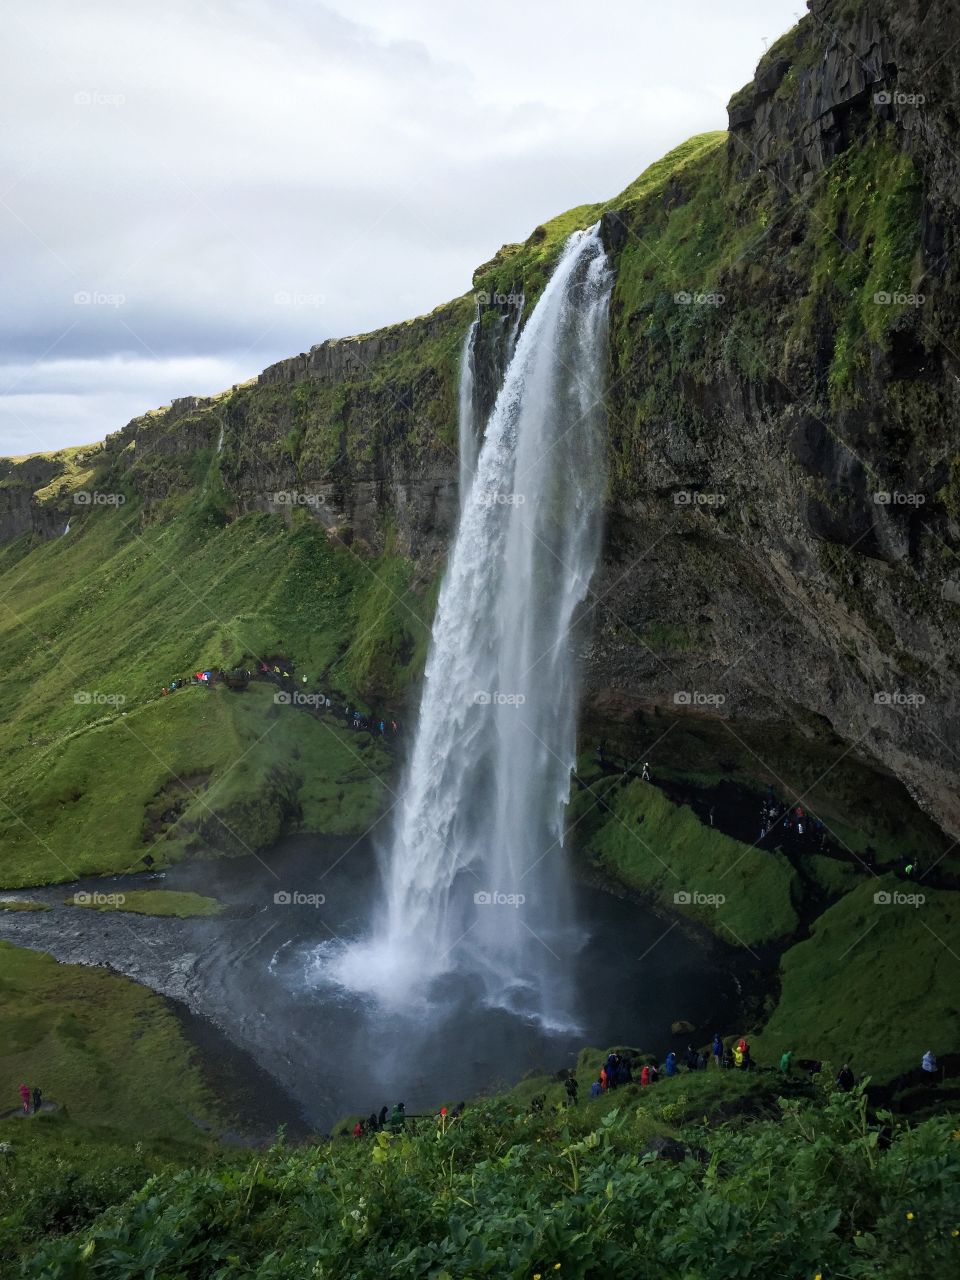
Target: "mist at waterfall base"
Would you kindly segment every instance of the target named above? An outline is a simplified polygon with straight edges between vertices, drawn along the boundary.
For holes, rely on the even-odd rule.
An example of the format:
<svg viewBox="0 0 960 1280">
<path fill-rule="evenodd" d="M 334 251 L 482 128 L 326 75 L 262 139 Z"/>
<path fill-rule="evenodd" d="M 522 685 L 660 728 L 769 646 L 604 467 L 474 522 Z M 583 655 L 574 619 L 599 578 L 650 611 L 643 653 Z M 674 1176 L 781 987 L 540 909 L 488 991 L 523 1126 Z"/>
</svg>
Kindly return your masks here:
<svg viewBox="0 0 960 1280">
<path fill-rule="evenodd" d="M 572 918 L 563 844 L 565 810 L 575 758 L 576 687 L 569 629 L 585 596 L 598 554 L 604 483 L 602 417 L 607 315 L 611 276 L 597 228 L 573 234 L 521 334 L 485 430 L 474 468 L 464 440 L 461 462 L 466 495 L 437 606 L 417 728 L 384 867 L 383 909 L 370 937 L 350 946 L 332 962 L 337 980 L 386 1009 L 430 1013 L 450 989 L 558 1031 L 575 1028 L 570 958 L 584 941 Z M 473 379 L 468 350 L 461 377 L 461 409 L 464 414 Z"/>
</svg>

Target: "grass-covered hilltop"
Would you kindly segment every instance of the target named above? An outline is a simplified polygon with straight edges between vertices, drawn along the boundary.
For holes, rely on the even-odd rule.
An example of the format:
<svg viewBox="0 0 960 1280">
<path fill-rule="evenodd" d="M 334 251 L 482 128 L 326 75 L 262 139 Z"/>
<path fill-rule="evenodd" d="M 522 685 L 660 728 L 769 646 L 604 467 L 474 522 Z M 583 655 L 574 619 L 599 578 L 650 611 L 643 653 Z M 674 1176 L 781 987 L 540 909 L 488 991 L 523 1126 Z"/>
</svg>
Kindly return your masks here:
<svg viewBox="0 0 960 1280">
<path fill-rule="evenodd" d="M 681 143 L 612 199 L 561 214 L 476 269 L 471 291 L 424 316 L 362 336 L 327 341 L 211 398 L 182 398 L 80 447 L 0 461 L 0 1146 L 0 1275 L 105 1280 L 457 1277 L 949 1277 L 960 1270 L 960 717 L 960 63 L 960 17 L 948 0 L 809 0 L 810 13 L 772 46 L 729 106 L 729 129 Z M 55 907 L 84 922 L 220 920 L 217 898 L 148 885 L 102 900 L 65 887 L 87 877 L 257 854 L 296 833 L 361 836 L 394 806 L 445 557 L 458 515 L 457 401 L 461 348 L 474 315 L 477 417 L 491 409 L 517 324 L 527 320 L 571 231 L 598 223 L 613 273 L 607 386 L 608 476 L 603 556 L 582 616 L 583 706 L 568 825 L 572 864 L 583 879 L 655 906 L 669 927 L 718 938 L 742 982 L 742 1025 L 717 1027 L 728 1044 L 746 1034 L 761 1071 L 698 1071 L 589 1098 L 606 1049 L 582 1051 L 576 1103 L 552 1069 L 447 1113 L 354 1139 L 353 1116 L 323 1140 L 296 1127 L 274 1143 L 275 1114 L 245 1085 L 223 1089 L 217 1047 L 146 986 L 13 945 Z M 17 1087 L 41 1068 L 49 1107 L 19 1118 Z M 389 726 L 384 734 L 349 728 L 346 706 Z M 845 1061 L 865 1085 L 845 1094 L 834 1081 Z M 917 1073 L 928 1048 L 941 1059 L 934 1086 Z M 785 1050 L 811 1067 L 779 1072 Z M 633 1049 L 634 1076 L 651 1056 Z"/>
</svg>

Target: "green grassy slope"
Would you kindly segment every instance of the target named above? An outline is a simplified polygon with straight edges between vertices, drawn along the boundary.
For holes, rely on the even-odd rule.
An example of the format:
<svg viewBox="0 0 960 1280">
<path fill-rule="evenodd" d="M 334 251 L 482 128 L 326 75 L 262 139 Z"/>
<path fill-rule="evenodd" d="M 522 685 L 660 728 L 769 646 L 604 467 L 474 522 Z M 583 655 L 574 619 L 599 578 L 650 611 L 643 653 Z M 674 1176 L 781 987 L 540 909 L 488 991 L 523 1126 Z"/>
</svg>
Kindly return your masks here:
<svg viewBox="0 0 960 1280">
<path fill-rule="evenodd" d="M 137 984 L 100 969 L 59 964 L 49 956 L 0 942 L 0 1078 L 3 1082 L 4 1113 L 17 1108 L 19 1083 L 41 1086 L 45 1097 L 78 1124 L 158 1138 L 196 1139 L 198 1133 L 188 1116 L 216 1123 L 216 1105 L 197 1068 L 196 1060 L 174 1017 L 161 998 Z M 33 1122 L 17 1122 L 25 1135 Z"/>
<path fill-rule="evenodd" d="M 135 511 L 98 512 L 79 534 L 30 548 L 7 547 L 0 559 L 0 635 L 10 662 L 0 688 L 4 763 L 0 807 L 0 883 L 13 886 L 129 867 L 147 852 L 162 861 L 191 852 L 255 850 L 285 830 L 362 831 L 376 816 L 391 761 L 380 745 L 295 709 L 274 706 L 271 686 L 253 685 L 244 693 L 190 686 L 164 698 L 159 690 L 175 676 L 211 666 L 253 665 L 254 655 L 282 653 L 309 677 L 308 689 L 339 690 L 356 705 L 358 688 L 377 689 L 389 708 L 407 679 L 426 642 L 423 602 L 408 589 L 408 569 L 395 555 L 362 558 L 343 546 L 331 546 L 323 531 L 300 518 L 288 529 L 278 517 L 250 516 L 214 529 L 185 517 L 138 531 Z M 182 807 L 180 819 L 159 837 L 153 819 L 175 803 Z"/>
<path fill-rule="evenodd" d="M 783 855 L 753 848 L 702 824 L 690 809 L 672 804 L 657 787 L 635 780 L 620 788 L 615 778 L 603 777 L 577 794 L 571 809 L 571 821 L 580 841 L 604 870 L 665 906 L 701 922 L 729 942 L 743 946 L 751 946 L 793 934 L 798 922 L 793 900 L 797 892 L 796 875 Z"/>
<path fill-rule="evenodd" d="M 955 1047 L 960 1008 L 960 962 L 957 946 L 960 906 L 957 895 L 886 877 L 859 884 L 815 921 L 811 937 L 789 949 L 783 959 L 781 999 L 762 1033 L 753 1038 L 755 1051 L 770 1061 L 791 1047 L 801 1056 L 850 1062 L 856 1069 L 882 1080 L 917 1066 L 928 1047 L 939 1053 Z M 901 899 L 921 896 L 919 905 Z"/>
</svg>

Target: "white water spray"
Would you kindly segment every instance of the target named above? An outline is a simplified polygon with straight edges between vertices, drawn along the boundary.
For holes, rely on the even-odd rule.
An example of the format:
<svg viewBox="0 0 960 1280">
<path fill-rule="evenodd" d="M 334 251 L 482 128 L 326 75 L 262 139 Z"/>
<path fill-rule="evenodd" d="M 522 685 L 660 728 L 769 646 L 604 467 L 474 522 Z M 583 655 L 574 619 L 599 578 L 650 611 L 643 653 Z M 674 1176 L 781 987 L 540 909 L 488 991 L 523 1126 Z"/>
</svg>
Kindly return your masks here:
<svg viewBox="0 0 960 1280">
<path fill-rule="evenodd" d="M 569 977 L 573 934 L 563 844 L 564 813 L 574 764 L 577 690 L 569 637 L 574 614 L 586 594 L 598 554 L 605 477 L 602 411 L 610 273 L 597 228 L 571 236 L 551 278 L 519 338 L 486 430 L 438 602 L 417 733 L 385 871 L 384 905 L 371 938 L 349 947 L 336 963 L 337 978 L 346 986 L 373 993 L 385 1006 L 408 1007 L 437 979 L 455 970 L 458 991 L 480 980 L 479 997 L 554 1026 L 570 1025 Z"/>
</svg>

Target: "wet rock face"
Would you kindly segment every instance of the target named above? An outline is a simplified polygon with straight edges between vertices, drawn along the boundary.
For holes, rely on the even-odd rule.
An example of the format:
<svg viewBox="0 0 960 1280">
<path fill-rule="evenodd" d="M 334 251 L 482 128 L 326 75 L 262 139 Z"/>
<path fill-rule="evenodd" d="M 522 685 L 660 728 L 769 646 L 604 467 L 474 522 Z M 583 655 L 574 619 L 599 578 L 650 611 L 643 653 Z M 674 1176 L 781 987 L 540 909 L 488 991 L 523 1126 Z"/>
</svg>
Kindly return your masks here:
<svg viewBox="0 0 960 1280">
<path fill-rule="evenodd" d="M 614 482 L 607 526 L 607 552 L 588 604 L 594 629 L 585 663 L 589 716 L 625 724 L 643 713 L 656 713 L 665 732 L 676 718 L 768 724 L 770 735 L 835 733 L 855 753 L 898 776 L 924 808 L 950 833 L 959 835 L 960 535 L 952 490 L 960 448 L 959 155 L 957 60 L 941 55 L 960 39 L 960 10 L 944 3 L 814 0 L 809 17 L 765 57 L 754 81 L 731 100 L 728 178 L 772 207 L 766 231 L 749 249 L 749 271 L 728 270 L 718 284 L 733 304 L 721 319 L 704 318 L 702 337 L 679 350 L 644 314 L 613 318 L 616 367 L 611 398 Z M 843 247 L 838 256 L 863 254 L 865 282 L 876 246 L 840 221 L 826 225 L 817 206 L 823 172 L 837 157 L 874 148 L 890 157 L 907 156 L 919 178 L 916 256 L 907 269 L 924 303 L 859 338 L 863 356 L 842 395 L 832 386 L 850 284 L 813 283 L 811 266 L 828 236 Z M 745 348 L 761 353 L 751 369 L 736 355 Z M 643 431 L 630 427 L 643 405 Z M 811 299 L 799 322 L 799 298 Z"/>
</svg>

